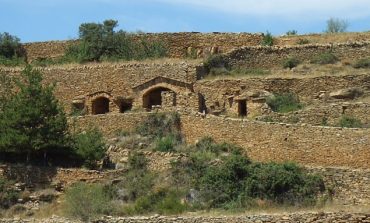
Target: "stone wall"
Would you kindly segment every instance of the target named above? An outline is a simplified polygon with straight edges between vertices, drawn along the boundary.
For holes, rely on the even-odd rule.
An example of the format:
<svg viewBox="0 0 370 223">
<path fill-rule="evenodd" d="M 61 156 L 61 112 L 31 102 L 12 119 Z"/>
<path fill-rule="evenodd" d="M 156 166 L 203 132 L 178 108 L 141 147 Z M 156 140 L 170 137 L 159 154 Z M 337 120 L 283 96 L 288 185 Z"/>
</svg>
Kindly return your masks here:
<svg viewBox="0 0 370 223">
<path fill-rule="evenodd" d="M 91 221 L 95 223 L 207 223 L 245 223 L 260 222 L 283 223 L 309 222 L 316 223 L 329 222 L 336 223 L 340 223 L 344 222 L 349 223 L 366 223 L 370 221 L 370 214 L 366 213 L 329 212 L 297 212 L 299 213 L 271 214 L 251 214 L 232 216 L 161 216 L 157 215 L 151 216 L 127 217 L 115 217 L 107 216 L 102 219 Z M 18 218 L 10 219 L 0 219 L 0 223 L 76 223 L 80 223 L 80 221 L 53 216 L 51 219 L 22 219 Z"/>
<path fill-rule="evenodd" d="M 265 162 L 266 161 L 295 161 L 304 165 L 329 166 L 341 166 L 355 168 L 370 168 L 370 133 L 370 129 L 354 129 L 323 127 L 315 127 L 307 125 L 298 125 L 256 122 L 245 120 L 208 116 L 205 118 L 189 116 L 181 116 L 182 130 L 188 142 L 193 143 L 205 136 L 209 136 L 220 142 L 224 141 L 236 144 L 242 146 L 253 160 Z"/>
<path fill-rule="evenodd" d="M 270 117 L 270 121 L 276 122 L 291 123 L 306 123 L 312 125 L 319 125 L 338 126 L 340 121 L 343 116 L 351 117 L 361 121 L 364 127 L 370 127 L 370 104 L 366 103 L 359 102 L 355 103 L 338 103 L 318 105 L 301 110 L 283 114 L 284 113 L 272 113 L 265 116 L 261 116 L 256 119 L 261 120 L 266 120 L 266 117 Z"/>
<path fill-rule="evenodd" d="M 205 136 L 210 136 L 220 142 L 224 141 L 237 144 L 247 150 L 248 154 L 253 160 L 260 161 L 295 161 L 303 165 L 330 166 L 339 166 L 355 168 L 370 168 L 370 149 L 370 129 L 353 129 L 329 127 L 318 127 L 307 125 L 298 125 L 274 123 L 257 122 L 239 119 L 226 118 L 209 115 L 204 118 L 192 115 L 182 115 L 181 120 L 183 133 L 188 143 L 193 143 Z M 108 115 L 94 116 L 87 116 L 77 118 L 76 126 L 81 126 L 96 125 L 102 130 L 105 135 L 113 136 L 116 131 L 121 130 L 131 130 L 138 122 L 144 118 L 147 113 L 129 114 Z"/>
<path fill-rule="evenodd" d="M 179 62 L 149 63 L 128 63 L 76 65 L 56 67 L 39 68 L 44 76 L 44 82 L 47 84 L 56 83 L 55 94 L 67 111 L 71 110 L 72 103 L 75 99 L 87 105 L 87 112 L 91 113 L 91 102 L 98 97 L 108 97 L 111 103 L 110 110 L 119 112 L 120 102 L 125 99 L 130 100 L 137 99 L 132 103 L 139 108 L 142 103 L 142 98 L 139 96 L 142 92 L 141 86 L 145 86 L 149 83 L 155 87 L 162 87 L 162 85 L 170 86 L 170 88 L 180 88 L 177 93 L 181 95 L 192 91 L 192 85 L 198 78 L 202 71 L 196 64 L 177 61 Z M 0 72 L 3 71 L 17 75 L 21 70 L 18 68 L 2 68 Z M 182 101 L 185 107 L 187 102 Z"/>
<path fill-rule="evenodd" d="M 146 38 L 149 42 L 154 41 L 161 41 L 168 49 L 168 56 L 172 58 L 181 58 L 189 56 L 195 56 L 200 57 L 214 53 L 222 53 L 227 52 L 235 48 L 245 46 L 252 46 L 259 45 L 263 37 L 262 34 L 238 33 L 208 33 L 186 32 L 181 32 L 179 33 L 152 33 L 136 35 L 134 38 Z M 56 58 L 64 55 L 66 49 L 70 46 L 77 43 L 79 40 L 72 40 L 70 41 L 57 41 L 43 42 L 27 43 L 23 45 L 26 51 L 28 62 L 39 58 Z"/>
<path fill-rule="evenodd" d="M 352 43 L 320 44 L 314 44 L 291 46 L 249 46 L 237 49 L 225 55 L 225 57 L 229 62 L 231 66 L 251 68 L 265 68 L 282 67 L 283 61 L 290 57 L 293 57 L 303 61 L 309 62 L 313 58 L 318 55 L 323 53 L 330 52 L 335 55 L 341 60 L 345 60 L 351 62 L 364 58 L 367 58 L 370 53 L 370 42 L 356 42 Z"/>
<path fill-rule="evenodd" d="M 296 94 L 303 103 L 322 102 L 326 102 L 325 99 L 320 97 L 320 95 L 348 88 L 359 88 L 364 92 L 364 96 L 370 95 L 370 74 L 363 74 L 361 75 L 327 76 L 300 78 L 259 78 L 237 79 L 202 80 L 195 83 L 194 88 L 195 92 L 201 93 L 206 102 L 207 110 L 212 106 L 221 109 L 232 110 L 235 99 L 259 92 L 266 91 L 270 93 L 278 93 L 291 92 Z"/>
</svg>

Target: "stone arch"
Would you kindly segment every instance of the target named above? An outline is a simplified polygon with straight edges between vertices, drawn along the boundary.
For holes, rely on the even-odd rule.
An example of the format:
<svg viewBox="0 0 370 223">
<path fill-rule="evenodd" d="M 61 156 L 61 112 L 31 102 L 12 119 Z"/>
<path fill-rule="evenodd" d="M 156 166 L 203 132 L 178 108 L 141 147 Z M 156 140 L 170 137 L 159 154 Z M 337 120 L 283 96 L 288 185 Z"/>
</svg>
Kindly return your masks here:
<svg viewBox="0 0 370 223">
<path fill-rule="evenodd" d="M 89 113 L 93 115 L 104 114 L 108 113 L 114 110 L 115 110 L 115 106 L 114 101 L 112 95 L 106 92 L 96 92 L 87 96 L 88 107 L 89 109 Z"/>
<path fill-rule="evenodd" d="M 176 99 L 177 91 L 172 88 L 174 87 L 169 86 L 166 84 L 163 84 L 159 85 L 153 86 L 145 90 L 142 95 L 142 102 L 143 108 L 148 109 L 146 110 L 151 110 L 152 108 L 157 106 L 163 108 L 176 106 Z"/>
<path fill-rule="evenodd" d="M 104 114 L 109 113 L 109 108 L 110 100 L 107 98 L 102 96 L 95 98 L 92 102 L 92 110 L 91 110 L 93 115 Z"/>
</svg>

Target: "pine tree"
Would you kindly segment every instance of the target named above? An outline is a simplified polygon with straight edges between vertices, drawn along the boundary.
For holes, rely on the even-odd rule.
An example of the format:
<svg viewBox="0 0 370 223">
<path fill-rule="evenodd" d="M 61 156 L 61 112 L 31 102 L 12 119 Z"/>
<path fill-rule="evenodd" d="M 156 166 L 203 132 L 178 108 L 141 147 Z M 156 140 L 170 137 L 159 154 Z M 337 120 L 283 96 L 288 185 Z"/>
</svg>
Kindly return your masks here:
<svg viewBox="0 0 370 223">
<path fill-rule="evenodd" d="M 54 86 L 42 86 L 42 75 L 39 71 L 32 69 L 29 65 L 22 71 L 21 78 L 15 81 L 15 87 L 18 92 L 8 99 L 3 105 L 2 111 L 0 111 L 0 151 L 16 152 L 18 153 L 27 154 L 27 163 L 31 154 L 38 151 L 43 150 L 46 157 L 47 149 L 55 146 L 64 145 L 66 142 L 68 130 L 66 115 L 53 94 Z"/>
</svg>

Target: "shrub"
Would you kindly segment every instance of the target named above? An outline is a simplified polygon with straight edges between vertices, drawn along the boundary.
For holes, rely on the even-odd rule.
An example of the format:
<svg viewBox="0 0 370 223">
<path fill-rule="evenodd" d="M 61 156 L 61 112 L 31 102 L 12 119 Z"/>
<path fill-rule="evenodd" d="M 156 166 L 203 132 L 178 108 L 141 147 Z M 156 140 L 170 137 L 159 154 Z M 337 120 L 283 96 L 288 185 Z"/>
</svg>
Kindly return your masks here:
<svg viewBox="0 0 370 223">
<path fill-rule="evenodd" d="M 284 93 L 282 94 L 275 95 L 273 96 L 268 98 L 266 102 L 274 112 L 278 112 L 283 113 L 289 112 L 301 109 L 303 107 L 302 104 L 300 104 L 298 97 L 292 93 Z"/>
<path fill-rule="evenodd" d="M 291 69 L 299 65 L 300 63 L 300 62 L 297 58 L 293 57 L 288 57 L 290 58 L 285 59 L 283 63 L 283 68 L 287 68 Z"/>
<path fill-rule="evenodd" d="M 290 30 L 286 32 L 286 35 L 289 36 L 293 36 L 298 34 L 297 30 Z"/>
<path fill-rule="evenodd" d="M 12 188 L 12 182 L 4 178 L 0 177 L 0 208 L 10 208 L 12 205 L 16 204 L 17 201 L 20 196 L 19 192 Z"/>
<path fill-rule="evenodd" d="M 18 37 L 10 35 L 9 33 L 5 32 L 4 33 L 0 33 L 0 56 L 2 56 L 9 59 L 16 57 L 22 56 L 22 51 L 21 47 L 20 40 Z"/>
<path fill-rule="evenodd" d="M 333 54 L 329 52 L 325 53 L 323 53 L 316 56 L 311 60 L 311 63 L 316 64 L 323 64 L 321 65 L 328 64 L 333 64 L 337 62 L 338 62 L 339 59 Z"/>
<path fill-rule="evenodd" d="M 86 131 L 78 134 L 74 136 L 74 145 L 73 145 L 76 151 L 77 155 L 79 155 L 84 162 L 84 165 L 89 168 L 97 168 L 98 164 L 97 165 L 97 161 L 101 161 L 104 158 L 107 148 L 102 134 L 98 129 L 94 128 L 93 129 L 89 129 Z"/>
<path fill-rule="evenodd" d="M 370 58 L 364 58 L 359 60 L 352 66 L 357 69 L 362 68 L 370 68 Z"/>
<path fill-rule="evenodd" d="M 130 34 L 121 30 L 117 31 L 113 30 L 118 26 L 118 22 L 114 20 L 106 20 L 102 23 L 84 23 L 79 26 L 79 36 L 81 40 L 78 46 L 71 46 L 66 52 L 64 59 L 66 61 L 86 62 L 89 61 L 105 61 L 128 60 L 140 60 L 148 58 L 157 58 L 166 56 L 167 50 L 165 46 L 161 41 L 147 40 L 142 36 L 138 35 L 134 37 L 133 34 Z"/>
<path fill-rule="evenodd" d="M 245 183 L 245 189 L 246 195 L 255 198 L 271 200 L 278 203 L 297 204 L 314 204 L 317 195 L 325 190 L 323 179 L 315 175 L 308 175 L 299 167 L 295 164 L 291 163 L 276 164 L 276 163 L 261 164 L 257 163 L 250 167 L 250 174 Z"/>
<path fill-rule="evenodd" d="M 94 184 L 78 183 L 67 189 L 65 196 L 65 206 L 64 210 L 67 215 L 73 217 L 78 218 L 84 221 L 89 221 L 101 215 L 108 215 L 112 211 L 111 196 L 111 192 L 109 187 L 98 184 Z"/>
<path fill-rule="evenodd" d="M 220 54 L 215 54 L 217 55 L 212 55 L 207 58 L 203 63 L 204 66 L 207 71 L 209 72 L 213 69 L 222 69 L 229 70 L 230 68 L 229 62 L 225 56 Z"/>
<path fill-rule="evenodd" d="M 327 20 L 327 24 L 325 32 L 328 33 L 338 33 L 345 32 L 347 29 L 349 25 L 347 21 L 341 19 L 335 18 L 329 18 L 331 19 Z"/>
<path fill-rule="evenodd" d="M 261 45 L 266 46 L 272 46 L 274 44 L 274 40 L 272 34 L 268 31 L 267 30 L 266 34 L 264 34 L 261 44 Z"/>
<path fill-rule="evenodd" d="M 171 135 L 165 137 L 157 139 L 156 145 L 154 149 L 155 151 L 164 152 L 170 152 L 175 151 L 175 147 L 177 143 L 175 137 Z"/>
<path fill-rule="evenodd" d="M 297 40 L 297 44 L 300 45 L 308 44 L 311 42 L 307 39 L 304 39 L 300 38 Z"/>
<path fill-rule="evenodd" d="M 356 119 L 356 118 L 344 115 L 344 117 L 343 115 L 339 121 L 339 124 L 337 124 L 341 127 L 352 128 L 362 128 L 363 125 L 360 120 Z"/>
<path fill-rule="evenodd" d="M 175 214 L 180 214 L 186 210 L 186 206 L 180 202 L 180 196 L 179 192 L 173 190 L 165 189 L 160 189 L 159 191 L 151 193 L 146 196 L 140 198 L 135 202 L 134 209 L 137 214 L 144 214 L 153 212 L 157 212 L 159 214 L 164 214 L 168 215 Z"/>
<path fill-rule="evenodd" d="M 172 112 L 174 113 L 155 113 L 151 114 L 141 123 L 137 126 L 136 131 L 138 133 L 143 136 L 148 136 L 155 139 L 156 138 L 162 138 L 166 136 L 173 135 L 178 141 L 181 137 L 180 130 L 180 116 L 178 113 Z"/>
</svg>

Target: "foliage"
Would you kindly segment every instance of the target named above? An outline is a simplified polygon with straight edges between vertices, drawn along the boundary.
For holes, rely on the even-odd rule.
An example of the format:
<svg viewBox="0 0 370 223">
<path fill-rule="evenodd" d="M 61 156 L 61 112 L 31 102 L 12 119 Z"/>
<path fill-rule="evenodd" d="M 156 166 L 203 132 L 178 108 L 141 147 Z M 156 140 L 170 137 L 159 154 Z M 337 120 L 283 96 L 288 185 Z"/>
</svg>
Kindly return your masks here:
<svg viewBox="0 0 370 223">
<path fill-rule="evenodd" d="M 176 140 L 176 139 L 173 135 L 170 135 L 157 139 L 155 148 L 154 149 L 155 151 L 164 152 L 168 152 L 175 151 L 175 147 L 177 143 Z"/>
<path fill-rule="evenodd" d="M 112 192 L 111 192 L 109 187 L 99 184 L 87 184 L 82 182 L 78 183 L 67 189 L 65 196 L 65 206 L 64 211 L 68 216 L 75 217 L 87 222 L 92 219 L 96 218 L 101 215 L 105 215 L 110 214 L 111 209 L 112 211 L 111 196 Z"/>
<path fill-rule="evenodd" d="M 114 20 L 106 20 L 102 23 L 84 23 L 79 26 L 79 36 L 81 40 L 79 44 L 71 47 L 67 50 L 65 56 L 66 60 L 70 60 L 80 62 L 96 61 L 134 60 L 140 60 L 148 58 L 157 58 L 166 56 L 167 50 L 163 43 L 159 41 L 148 40 L 143 37 L 138 35 L 135 37 L 131 34 L 125 32 L 121 30 L 117 31 L 113 30 L 118 26 L 118 22 Z"/>
<path fill-rule="evenodd" d="M 345 115 L 343 115 L 339 121 L 339 124 L 337 124 L 341 127 L 352 128 L 362 128 L 363 126 L 363 125 L 360 120 L 356 119 L 356 118 Z"/>
<path fill-rule="evenodd" d="M 287 68 L 291 69 L 299 65 L 300 63 L 300 62 L 297 58 L 293 57 L 290 57 L 286 59 L 283 62 L 283 68 Z"/>
<path fill-rule="evenodd" d="M 332 64 L 336 63 L 339 59 L 333 54 L 329 52 L 325 52 L 327 53 L 324 53 L 317 55 L 313 58 L 312 57 L 311 63 L 316 64 L 322 64 L 320 65 L 328 64 Z"/>
<path fill-rule="evenodd" d="M 12 182 L 4 178 L 0 177 L 0 209 L 3 208 L 8 208 L 15 204 L 17 201 L 19 197 L 19 192 L 12 188 Z"/>
<path fill-rule="evenodd" d="M 298 110 L 302 108 L 303 107 L 302 104 L 300 104 L 298 97 L 292 93 L 285 93 L 281 94 L 278 94 L 268 98 L 266 102 L 274 112 L 286 113 L 289 112 Z"/>
<path fill-rule="evenodd" d="M 0 63 L 1 65 L 10 66 L 15 66 L 24 65 L 25 61 L 23 57 L 24 52 L 20 43 L 20 39 L 18 37 L 8 34 L 10 33 L 5 32 L 4 33 L 0 33 Z"/>
<path fill-rule="evenodd" d="M 144 136 L 148 136 L 152 138 L 162 138 L 166 136 L 172 135 L 173 136 L 177 139 L 181 139 L 180 128 L 180 116 L 178 113 L 172 112 L 174 113 L 153 113 L 148 116 L 140 125 L 138 125 L 136 130 L 140 135 Z"/>
<path fill-rule="evenodd" d="M 364 58 L 359 60 L 352 66 L 357 69 L 362 68 L 370 68 L 370 58 Z"/>
<path fill-rule="evenodd" d="M 226 70 L 229 70 L 230 68 L 229 62 L 225 56 L 220 54 L 215 54 L 217 55 L 212 55 L 207 58 L 203 63 L 203 64 L 205 68 L 208 72 L 208 73 L 213 69 L 222 68 Z"/>
<path fill-rule="evenodd" d="M 53 86 L 42 86 L 42 74 L 28 66 L 22 71 L 21 79 L 15 82 L 15 87 L 20 90 L 15 94 L 6 102 L 0 115 L 0 150 L 5 151 L 13 151 L 28 154 L 28 159 L 30 154 L 39 150 L 46 150 L 54 146 L 61 146 L 65 144 L 67 139 L 67 121 L 64 113 L 53 93 Z"/>
<path fill-rule="evenodd" d="M 331 19 L 327 20 L 327 24 L 325 32 L 328 33 L 337 33 L 346 32 L 347 28 L 348 28 L 349 24 L 348 22 L 342 19 L 334 18 L 329 18 Z"/>
<path fill-rule="evenodd" d="M 261 44 L 261 45 L 266 46 L 272 46 L 274 44 L 274 40 L 272 34 L 268 31 L 267 30 L 266 34 L 264 34 Z"/>
<path fill-rule="evenodd" d="M 298 34 L 298 31 L 296 30 L 288 30 L 286 33 L 287 36 L 293 36 Z"/>
<path fill-rule="evenodd" d="M 311 42 L 307 39 L 304 39 L 300 38 L 297 40 L 297 44 L 299 45 L 303 45 L 308 44 Z"/>
<path fill-rule="evenodd" d="M 141 197 L 135 202 L 134 207 L 134 212 L 137 214 L 144 214 L 154 212 L 167 215 L 180 214 L 186 210 L 186 205 L 182 204 L 180 200 L 181 195 L 178 191 L 167 189 L 160 189 L 159 191 L 151 193 L 145 196 Z"/>
<path fill-rule="evenodd" d="M 317 194 L 324 191 L 325 187 L 322 179 L 315 175 L 310 175 L 305 173 L 302 168 L 293 163 L 282 163 L 284 164 L 270 163 L 265 164 L 257 163 L 250 166 L 250 175 L 245 182 L 245 191 L 246 195 L 255 198 L 274 201 L 278 203 L 297 204 L 313 204 Z"/>
<path fill-rule="evenodd" d="M 104 157 L 107 149 L 102 133 L 96 128 L 92 128 L 85 131 L 74 136 L 74 144 L 73 146 L 75 150 L 77 155 L 84 161 L 84 165 L 89 168 L 97 168 L 97 161 L 101 161 Z"/>
</svg>

